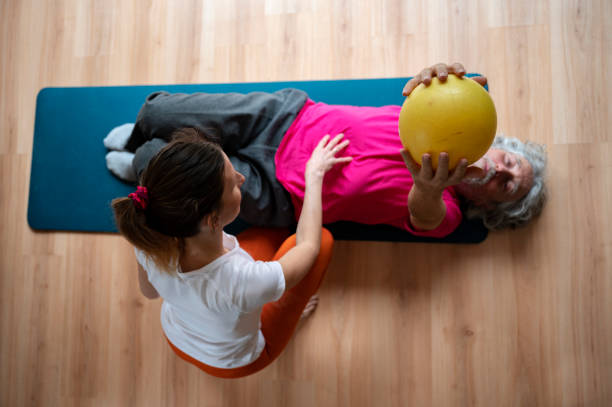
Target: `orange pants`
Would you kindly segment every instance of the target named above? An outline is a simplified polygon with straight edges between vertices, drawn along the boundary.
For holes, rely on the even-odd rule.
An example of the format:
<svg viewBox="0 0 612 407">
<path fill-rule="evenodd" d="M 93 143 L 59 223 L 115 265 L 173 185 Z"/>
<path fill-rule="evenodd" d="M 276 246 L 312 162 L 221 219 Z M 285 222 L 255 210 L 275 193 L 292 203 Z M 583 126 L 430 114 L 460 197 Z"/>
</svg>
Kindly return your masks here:
<svg viewBox="0 0 612 407">
<path fill-rule="evenodd" d="M 261 329 L 266 342 L 265 347 L 258 359 L 245 366 L 227 369 L 209 366 L 195 359 L 178 349 L 169 341 L 170 346 L 179 357 L 195 365 L 208 374 L 222 378 L 238 378 L 253 374 L 264 368 L 275 360 L 286 346 L 294 332 L 303 311 L 308 301 L 317 291 L 322 281 L 331 258 L 333 243 L 333 238 L 330 232 L 323 227 L 320 252 L 311 270 L 296 286 L 286 291 L 278 301 L 264 305 L 261 316 Z M 295 245 L 297 236 L 293 235 L 286 238 L 289 233 L 282 229 L 258 229 L 250 228 L 237 236 L 241 247 L 252 255 L 253 259 L 266 261 L 277 260 Z"/>
</svg>

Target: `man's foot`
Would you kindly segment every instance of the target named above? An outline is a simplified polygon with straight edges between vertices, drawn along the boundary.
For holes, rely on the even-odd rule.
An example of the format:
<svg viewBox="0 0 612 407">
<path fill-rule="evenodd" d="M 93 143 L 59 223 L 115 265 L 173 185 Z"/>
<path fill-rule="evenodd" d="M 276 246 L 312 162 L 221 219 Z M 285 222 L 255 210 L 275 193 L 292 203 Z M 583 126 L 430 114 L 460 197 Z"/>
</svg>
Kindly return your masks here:
<svg viewBox="0 0 612 407">
<path fill-rule="evenodd" d="M 318 294 L 316 294 L 311 297 L 306 305 L 306 306 L 301 315 L 300 320 L 303 320 L 311 315 L 316 309 L 318 305 L 319 299 L 319 298 Z"/>
<path fill-rule="evenodd" d="M 111 151 L 106 156 L 106 161 L 107 167 L 114 175 L 127 182 L 137 182 L 137 177 L 132 164 L 134 154 L 126 151 Z"/>
<path fill-rule="evenodd" d="M 105 138 L 104 137 L 103 143 L 107 149 L 119 151 L 123 151 L 126 145 L 134 127 L 134 123 L 127 123 L 120 126 L 113 128 Z"/>
</svg>

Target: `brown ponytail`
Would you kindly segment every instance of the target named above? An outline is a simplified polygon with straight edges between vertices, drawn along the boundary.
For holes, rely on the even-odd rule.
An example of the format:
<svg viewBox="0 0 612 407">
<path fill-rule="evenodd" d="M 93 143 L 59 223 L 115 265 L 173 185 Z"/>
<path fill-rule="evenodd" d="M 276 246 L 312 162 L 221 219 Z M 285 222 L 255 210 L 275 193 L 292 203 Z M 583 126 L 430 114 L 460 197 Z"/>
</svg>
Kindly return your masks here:
<svg viewBox="0 0 612 407">
<path fill-rule="evenodd" d="M 200 223 L 205 216 L 218 209 L 223 192 L 225 161 L 224 155 L 218 144 L 208 141 L 205 135 L 198 130 L 189 128 L 177 130 L 173 135 L 173 141 L 152 158 L 142 175 L 140 183 L 147 191 L 147 204 L 143 210 L 133 199 L 128 197 L 114 199 L 111 204 L 114 212 L 116 224 L 121 234 L 135 246 L 150 255 L 159 267 L 167 272 L 175 269 L 184 245 L 184 238 L 196 235 L 200 229 Z"/>
<path fill-rule="evenodd" d="M 115 220 L 117 227 L 122 235 L 131 243 L 151 256 L 155 262 L 163 270 L 168 271 L 176 267 L 182 245 L 178 238 L 165 235 L 150 228 L 147 224 L 145 213 L 141 210 L 137 209 L 131 198 L 124 197 L 114 199 L 111 204 L 114 212 Z"/>
</svg>

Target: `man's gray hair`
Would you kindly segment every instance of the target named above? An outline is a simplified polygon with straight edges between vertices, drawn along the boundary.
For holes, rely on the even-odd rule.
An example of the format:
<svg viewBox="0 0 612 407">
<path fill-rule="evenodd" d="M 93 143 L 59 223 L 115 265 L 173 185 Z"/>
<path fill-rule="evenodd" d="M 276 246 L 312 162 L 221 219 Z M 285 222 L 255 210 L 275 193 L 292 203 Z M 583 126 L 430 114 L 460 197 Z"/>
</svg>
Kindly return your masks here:
<svg viewBox="0 0 612 407">
<path fill-rule="evenodd" d="M 547 199 L 547 192 L 544 178 L 547 159 L 544 146 L 530 141 L 523 142 L 515 138 L 506 137 L 502 134 L 498 134 L 495 138 L 491 148 L 496 148 L 517 154 L 525 158 L 531 165 L 533 169 L 533 186 L 525 196 L 517 201 L 500 203 L 493 210 L 488 210 L 469 202 L 466 213 L 469 218 L 481 218 L 488 229 L 497 230 L 509 227 L 513 228 L 524 225 L 540 214 Z"/>
</svg>

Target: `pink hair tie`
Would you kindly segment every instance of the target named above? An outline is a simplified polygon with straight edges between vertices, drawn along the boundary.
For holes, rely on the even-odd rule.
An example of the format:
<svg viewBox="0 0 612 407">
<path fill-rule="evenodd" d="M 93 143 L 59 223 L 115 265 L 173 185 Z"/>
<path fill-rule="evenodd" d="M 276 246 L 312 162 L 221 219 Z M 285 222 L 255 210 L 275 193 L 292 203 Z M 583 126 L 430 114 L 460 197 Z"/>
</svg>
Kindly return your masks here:
<svg viewBox="0 0 612 407">
<path fill-rule="evenodd" d="M 132 199 L 135 205 L 138 209 L 145 210 L 148 205 L 148 191 L 146 187 L 142 186 L 138 186 L 135 192 L 129 194 L 128 197 Z"/>
</svg>

